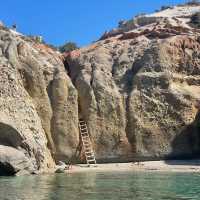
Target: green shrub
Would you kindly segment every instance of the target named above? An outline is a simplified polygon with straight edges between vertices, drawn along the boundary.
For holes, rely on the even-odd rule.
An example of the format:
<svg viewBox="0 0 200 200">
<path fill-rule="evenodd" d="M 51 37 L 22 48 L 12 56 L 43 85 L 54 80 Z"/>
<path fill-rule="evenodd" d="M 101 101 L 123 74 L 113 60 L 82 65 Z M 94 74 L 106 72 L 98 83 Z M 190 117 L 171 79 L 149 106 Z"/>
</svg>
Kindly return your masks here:
<svg viewBox="0 0 200 200">
<path fill-rule="evenodd" d="M 68 42 L 63 45 L 59 47 L 59 51 L 63 53 L 66 52 L 68 52 L 78 49 L 78 47 L 76 43 L 72 42 Z"/>
<path fill-rule="evenodd" d="M 199 0 L 191 0 L 187 2 L 186 5 L 200 5 L 200 4 Z"/>
<path fill-rule="evenodd" d="M 190 25 L 195 28 L 200 28 L 200 12 L 198 12 L 194 14 L 191 18 Z"/>
<path fill-rule="evenodd" d="M 169 6 L 161 6 L 161 10 L 160 8 L 161 11 L 168 9 L 171 9 L 173 7 Z"/>
<path fill-rule="evenodd" d="M 138 14 L 134 16 L 136 17 L 141 17 L 146 15 L 146 13 L 138 13 Z"/>
</svg>

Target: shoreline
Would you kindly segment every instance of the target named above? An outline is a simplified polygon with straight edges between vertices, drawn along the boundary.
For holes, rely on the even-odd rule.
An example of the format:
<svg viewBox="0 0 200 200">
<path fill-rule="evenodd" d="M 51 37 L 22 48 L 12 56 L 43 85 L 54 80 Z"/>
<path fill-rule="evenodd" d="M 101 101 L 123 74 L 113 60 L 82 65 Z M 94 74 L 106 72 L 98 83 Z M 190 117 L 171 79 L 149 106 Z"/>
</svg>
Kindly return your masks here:
<svg viewBox="0 0 200 200">
<path fill-rule="evenodd" d="M 148 171 L 153 172 L 151 171 L 166 172 L 196 172 L 200 173 L 200 160 L 174 160 L 168 161 L 149 161 L 139 162 L 119 163 L 98 164 L 93 164 L 89 166 L 86 164 L 80 164 L 74 165 L 69 169 L 64 171 L 67 173 L 92 172 L 130 172 L 130 171 L 134 172 L 139 172 L 139 171 L 143 172 Z"/>
</svg>

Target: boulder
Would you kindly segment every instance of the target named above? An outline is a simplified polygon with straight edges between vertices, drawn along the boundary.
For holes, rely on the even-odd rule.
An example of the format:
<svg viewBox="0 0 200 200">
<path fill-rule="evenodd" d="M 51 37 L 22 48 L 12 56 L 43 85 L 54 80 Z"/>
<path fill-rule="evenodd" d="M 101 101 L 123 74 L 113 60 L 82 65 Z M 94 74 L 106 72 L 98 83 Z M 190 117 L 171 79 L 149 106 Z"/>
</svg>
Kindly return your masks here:
<svg viewBox="0 0 200 200">
<path fill-rule="evenodd" d="M 25 155 L 23 152 L 12 147 L 0 145 L 0 176 L 5 175 L 3 176 L 15 175 L 20 174 L 20 175 L 24 174 L 33 173 L 34 171 L 35 170 L 33 165 L 29 159 Z"/>
</svg>

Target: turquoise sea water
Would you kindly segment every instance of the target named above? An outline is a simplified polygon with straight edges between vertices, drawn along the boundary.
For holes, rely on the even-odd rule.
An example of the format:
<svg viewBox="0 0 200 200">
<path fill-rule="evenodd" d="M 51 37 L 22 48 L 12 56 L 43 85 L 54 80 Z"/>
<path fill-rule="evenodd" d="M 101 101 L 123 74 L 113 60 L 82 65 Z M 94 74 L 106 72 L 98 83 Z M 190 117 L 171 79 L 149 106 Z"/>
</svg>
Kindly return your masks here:
<svg viewBox="0 0 200 200">
<path fill-rule="evenodd" d="M 66 174 L 35 176 L 9 177 L 0 177 L 0 200 L 200 200 L 200 174 L 196 173 L 171 173 L 149 172 L 130 173 L 125 172 L 125 173 L 119 172 L 95 173 Z"/>
</svg>

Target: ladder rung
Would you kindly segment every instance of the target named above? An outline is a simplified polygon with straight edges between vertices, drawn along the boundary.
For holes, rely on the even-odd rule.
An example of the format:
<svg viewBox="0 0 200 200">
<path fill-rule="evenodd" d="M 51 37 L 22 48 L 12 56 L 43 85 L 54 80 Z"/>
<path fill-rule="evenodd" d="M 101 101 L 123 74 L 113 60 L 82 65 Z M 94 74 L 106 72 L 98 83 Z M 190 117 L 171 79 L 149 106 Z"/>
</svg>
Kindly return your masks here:
<svg viewBox="0 0 200 200">
<path fill-rule="evenodd" d="M 86 152 L 90 152 L 89 153 L 94 151 L 92 150 L 94 149 L 90 148 L 86 147 L 88 148 L 84 147 L 84 151 Z"/>
<path fill-rule="evenodd" d="M 87 127 L 85 126 L 80 126 L 81 131 L 83 129 L 87 129 Z"/>
<path fill-rule="evenodd" d="M 88 155 L 94 156 L 94 153 L 88 153 L 90 152 L 86 153 L 85 152 L 86 157 L 91 157 Z"/>
<path fill-rule="evenodd" d="M 79 127 L 87 127 L 87 125 L 85 124 L 79 124 Z"/>
<path fill-rule="evenodd" d="M 84 148 L 88 148 L 92 149 L 91 146 L 91 144 L 87 143 L 89 144 L 84 144 Z"/>
<path fill-rule="evenodd" d="M 82 134 L 84 130 L 85 133 L 86 132 L 88 132 L 87 129 L 81 129 Z"/>
<path fill-rule="evenodd" d="M 89 136 L 84 136 L 83 135 L 82 140 L 87 141 L 85 140 L 89 141 L 90 140 Z"/>
<path fill-rule="evenodd" d="M 87 160 L 94 159 L 96 158 L 93 156 L 86 156 Z"/>
<path fill-rule="evenodd" d="M 89 139 L 87 138 L 82 138 L 82 142 L 90 142 L 91 143 Z"/>
<path fill-rule="evenodd" d="M 87 139 L 83 139 L 82 137 L 82 141 L 83 143 L 87 143 L 91 144 L 91 142 Z"/>
<path fill-rule="evenodd" d="M 87 141 L 91 139 L 89 138 L 82 138 L 83 140 L 87 140 Z M 89 135 L 83 135 L 83 137 L 87 136 Z"/>
<path fill-rule="evenodd" d="M 94 158 L 95 160 L 94 155 L 95 154 L 90 154 L 92 155 L 86 155 L 87 158 Z"/>
<path fill-rule="evenodd" d="M 91 139 L 90 138 L 88 134 L 87 136 L 82 136 L 82 138 L 86 139 L 87 138 Z"/>
<path fill-rule="evenodd" d="M 84 145 L 84 148 L 85 150 L 88 149 L 90 150 L 91 148 L 92 150 L 91 145 L 86 145 L 88 144 Z"/>
<path fill-rule="evenodd" d="M 91 143 L 87 142 L 83 142 L 84 144 L 84 146 L 91 146 Z"/>
<path fill-rule="evenodd" d="M 90 141 L 89 137 L 87 138 L 82 138 L 83 141 Z"/>
<path fill-rule="evenodd" d="M 85 147 L 84 147 L 85 151 L 89 152 L 90 151 L 91 153 L 92 149 L 93 148 Z"/>
<path fill-rule="evenodd" d="M 83 129 L 79 129 L 82 131 L 80 132 L 87 131 L 87 128 Z"/>
<path fill-rule="evenodd" d="M 79 124 L 80 127 L 84 126 L 85 127 L 88 125 L 84 124 Z"/>
<path fill-rule="evenodd" d="M 89 158 L 89 160 L 94 159 L 95 159 L 94 155 L 90 155 L 92 156 L 86 156 L 88 161 Z"/>
<path fill-rule="evenodd" d="M 82 133 L 81 136 L 86 137 L 84 136 L 88 136 L 88 133 Z"/>
<path fill-rule="evenodd" d="M 94 155 L 90 156 L 86 156 L 88 155 L 84 156 L 88 159 L 86 160 L 93 158 L 91 159 L 95 159 L 95 156 Z"/>
<path fill-rule="evenodd" d="M 84 133 L 86 135 L 88 135 L 88 132 L 81 132 L 81 136 L 82 134 L 84 137 Z"/>
<path fill-rule="evenodd" d="M 88 134 L 88 132 L 81 132 L 81 134 Z"/>
<path fill-rule="evenodd" d="M 91 146 L 91 143 L 87 141 L 85 141 L 83 142 L 84 146 L 89 146 L 87 145 Z"/>
<path fill-rule="evenodd" d="M 90 139 L 86 138 L 82 138 L 82 142 L 90 142 L 91 143 Z"/>
<path fill-rule="evenodd" d="M 87 147 L 88 148 L 84 148 L 85 152 L 92 152 L 92 149 Z"/>
<path fill-rule="evenodd" d="M 87 160 L 90 159 L 88 160 L 94 159 L 95 159 L 95 158 L 94 154 L 93 156 L 86 156 L 86 160 Z"/>
<path fill-rule="evenodd" d="M 92 145 L 85 144 L 84 147 L 84 149 L 92 149 L 91 146 Z"/>
<path fill-rule="evenodd" d="M 85 148 L 84 152 L 87 153 L 94 153 L 93 150 L 86 150 Z"/>
<path fill-rule="evenodd" d="M 83 152 L 91 153 L 92 152 L 93 154 L 92 150 L 86 150 Z"/>
<path fill-rule="evenodd" d="M 85 156 L 87 159 L 88 160 L 90 158 L 95 159 L 95 155 L 89 156 L 85 155 Z"/>
<path fill-rule="evenodd" d="M 89 159 L 86 161 L 91 162 L 96 162 L 96 160 L 94 159 Z"/>
<path fill-rule="evenodd" d="M 81 133 L 86 133 L 84 132 L 88 133 L 87 129 L 83 129 L 85 130 L 81 130 Z"/>
<path fill-rule="evenodd" d="M 96 162 L 96 160 L 94 159 L 87 159 L 86 157 L 87 162 Z"/>
<path fill-rule="evenodd" d="M 80 127 L 82 131 L 82 129 L 87 129 L 87 126 L 82 126 Z"/>
<path fill-rule="evenodd" d="M 85 150 L 86 148 L 90 148 L 91 150 L 91 145 L 89 144 L 85 144 L 84 146 Z"/>
<path fill-rule="evenodd" d="M 87 154 L 95 155 L 93 154 L 95 153 L 91 152 L 87 151 L 89 152 L 85 152 L 85 156 L 86 154 L 89 155 Z"/>
<path fill-rule="evenodd" d="M 89 159 L 91 160 L 86 159 L 88 163 L 92 162 L 96 162 L 96 160 L 94 159 Z"/>
<path fill-rule="evenodd" d="M 89 135 L 87 133 L 84 133 L 80 135 L 84 137 L 87 136 Z M 87 140 L 89 140 L 88 138 Z"/>
<path fill-rule="evenodd" d="M 88 138 L 82 138 L 82 141 L 85 142 L 90 142 L 91 143 L 90 139 Z"/>
<path fill-rule="evenodd" d="M 86 161 L 91 162 L 96 162 L 96 161 L 95 157 L 94 159 L 89 159 Z"/>
<path fill-rule="evenodd" d="M 85 129 L 86 130 L 81 130 L 81 133 L 87 133 L 89 132 Z"/>
<path fill-rule="evenodd" d="M 83 144 L 86 145 L 90 145 L 92 144 L 88 141 L 83 141 Z"/>
<path fill-rule="evenodd" d="M 96 160 L 91 160 L 93 161 L 87 161 L 88 164 L 96 164 Z M 90 163 L 93 162 L 95 163 Z"/>
</svg>

